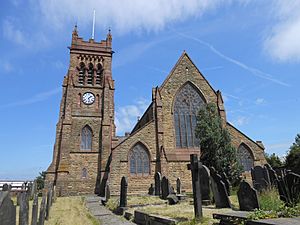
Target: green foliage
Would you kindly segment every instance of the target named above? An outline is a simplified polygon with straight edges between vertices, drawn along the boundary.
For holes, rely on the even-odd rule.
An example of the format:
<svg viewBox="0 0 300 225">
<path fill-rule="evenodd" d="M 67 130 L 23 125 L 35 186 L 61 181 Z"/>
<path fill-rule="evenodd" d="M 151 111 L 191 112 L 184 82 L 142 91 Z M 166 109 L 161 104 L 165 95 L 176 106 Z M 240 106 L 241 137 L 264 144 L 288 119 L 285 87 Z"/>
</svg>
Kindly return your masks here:
<svg viewBox="0 0 300 225">
<path fill-rule="evenodd" d="M 40 172 L 39 174 L 40 175 L 36 177 L 37 187 L 38 190 L 42 190 L 44 187 L 44 183 L 46 175 L 47 174 L 43 171 L 44 172 Z"/>
<path fill-rule="evenodd" d="M 300 139 L 300 134 L 297 134 L 295 141 L 292 146 L 291 146 L 289 151 L 286 157 L 286 167 L 296 173 L 300 174 Z"/>
<path fill-rule="evenodd" d="M 283 166 L 283 163 L 279 157 L 280 156 L 278 156 L 274 153 L 273 153 L 270 155 L 266 153 L 265 152 L 265 157 L 268 163 L 273 168 L 279 167 Z"/>
<path fill-rule="evenodd" d="M 272 187 L 259 192 L 259 201 L 260 207 L 262 210 L 269 211 L 279 211 L 284 205 L 284 204 L 280 199 L 277 189 L 274 187 Z"/>
<path fill-rule="evenodd" d="M 254 212 L 249 214 L 248 219 L 254 220 L 263 219 L 285 217 L 283 218 L 299 217 L 300 215 L 300 206 L 290 207 L 282 205 L 279 209 L 275 210 L 265 211 L 261 209 L 257 210 L 254 210 Z"/>
<path fill-rule="evenodd" d="M 231 138 L 229 133 L 226 128 L 223 127 L 221 118 L 220 118 L 218 110 L 215 104 L 209 103 L 204 107 L 200 109 L 197 118 L 197 125 L 195 131 L 196 137 L 200 139 L 201 155 L 201 160 L 205 165 L 209 167 L 213 167 L 220 173 L 224 172 L 228 175 L 229 179 L 233 182 L 238 182 L 241 172 L 241 167 L 238 162 L 237 159 L 236 149 L 231 145 Z"/>
<path fill-rule="evenodd" d="M 107 202 L 105 206 L 110 210 L 113 211 L 117 209 L 119 204 L 119 199 L 117 198 L 110 198 Z"/>
<path fill-rule="evenodd" d="M 278 217 L 277 213 L 274 211 L 265 211 L 261 209 L 256 209 L 251 213 L 249 214 L 248 219 L 253 220 L 263 219 L 276 218 Z"/>
</svg>

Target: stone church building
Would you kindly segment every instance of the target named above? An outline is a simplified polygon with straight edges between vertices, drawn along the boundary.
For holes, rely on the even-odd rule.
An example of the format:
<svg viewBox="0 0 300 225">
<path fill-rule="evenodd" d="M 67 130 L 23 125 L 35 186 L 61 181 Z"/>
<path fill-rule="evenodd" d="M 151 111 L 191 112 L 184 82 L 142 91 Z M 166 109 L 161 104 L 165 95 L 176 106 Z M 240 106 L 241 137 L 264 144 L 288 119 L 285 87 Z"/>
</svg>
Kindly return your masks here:
<svg viewBox="0 0 300 225">
<path fill-rule="evenodd" d="M 46 172 L 46 181 L 56 183 L 56 189 L 60 195 L 74 195 L 92 193 L 98 193 L 102 194 L 106 183 L 110 186 L 111 194 L 119 194 L 121 176 L 126 176 L 128 180 L 128 194 L 146 194 L 150 185 L 154 181 L 154 173 L 159 172 L 170 180 L 171 185 L 175 186 L 177 177 L 181 178 L 182 190 L 191 191 L 191 176 L 187 166 L 191 154 L 200 154 L 199 141 L 195 136 L 196 115 L 200 107 L 207 103 L 212 102 L 216 104 L 224 125 L 231 134 L 233 144 L 238 152 L 239 159 L 246 172 L 254 165 L 260 165 L 265 163 L 263 142 L 253 140 L 226 121 L 226 114 L 221 92 L 214 90 L 190 58 L 184 51 L 162 85 L 152 88 L 152 101 L 131 132 L 123 137 L 116 136 L 114 118 L 114 92 L 115 88 L 112 73 L 112 37 L 110 31 L 105 40 L 97 42 L 92 39 L 85 41 L 78 36 L 76 26 L 72 35 L 72 42 L 70 48 L 70 63 L 68 71 L 63 81 L 63 93 L 60 107 L 59 118 L 56 128 L 56 139 L 53 152 L 53 160 Z"/>
</svg>

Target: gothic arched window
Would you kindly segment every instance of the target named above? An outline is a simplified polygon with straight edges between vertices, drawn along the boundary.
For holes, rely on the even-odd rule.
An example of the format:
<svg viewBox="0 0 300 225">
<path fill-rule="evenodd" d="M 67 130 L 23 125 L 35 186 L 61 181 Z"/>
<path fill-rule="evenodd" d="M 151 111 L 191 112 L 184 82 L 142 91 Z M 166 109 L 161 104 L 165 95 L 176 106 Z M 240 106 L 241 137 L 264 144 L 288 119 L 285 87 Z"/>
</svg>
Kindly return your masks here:
<svg viewBox="0 0 300 225">
<path fill-rule="evenodd" d="M 90 63 L 88 69 L 87 84 L 93 84 L 94 82 L 93 83 L 94 79 L 94 68 L 92 63 Z"/>
<path fill-rule="evenodd" d="M 96 78 L 96 84 L 99 85 L 101 84 L 102 80 L 103 72 L 103 68 L 101 64 L 100 63 L 97 65 Z"/>
<path fill-rule="evenodd" d="M 83 167 L 82 172 L 81 178 L 87 178 L 87 170 L 88 169 L 84 168 Z"/>
<path fill-rule="evenodd" d="M 174 122 L 176 138 L 176 148 L 190 148 L 199 147 L 199 139 L 195 137 L 196 117 L 198 112 L 201 107 L 205 104 L 205 100 L 202 97 L 199 92 L 191 83 L 186 83 L 177 94 L 175 98 L 174 109 Z"/>
<path fill-rule="evenodd" d="M 82 61 L 80 64 L 80 67 L 77 69 L 79 70 L 78 81 L 79 84 L 84 84 L 85 80 L 85 69 L 86 71 L 85 66 L 85 65 Z"/>
<path fill-rule="evenodd" d="M 132 149 L 129 156 L 130 170 L 130 174 L 133 175 L 149 175 L 150 173 L 150 162 L 149 158 L 148 151 L 145 146 L 139 143 L 132 148 Z"/>
<path fill-rule="evenodd" d="M 254 168 L 254 159 L 251 151 L 249 147 L 244 144 L 241 144 L 238 148 L 237 152 L 238 160 L 240 164 L 243 168 L 244 171 L 250 171 L 253 166 Z"/>
<path fill-rule="evenodd" d="M 91 128 L 87 125 L 82 129 L 81 134 L 81 150 L 91 150 L 92 148 L 92 132 Z"/>
</svg>

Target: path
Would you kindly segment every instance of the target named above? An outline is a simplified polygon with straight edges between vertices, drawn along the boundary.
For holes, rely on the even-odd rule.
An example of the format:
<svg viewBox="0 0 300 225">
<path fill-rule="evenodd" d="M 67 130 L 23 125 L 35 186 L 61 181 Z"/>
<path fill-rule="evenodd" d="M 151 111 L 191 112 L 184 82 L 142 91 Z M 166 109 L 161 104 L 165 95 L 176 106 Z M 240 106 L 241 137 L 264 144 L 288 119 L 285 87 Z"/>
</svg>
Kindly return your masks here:
<svg viewBox="0 0 300 225">
<path fill-rule="evenodd" d="M 109 210 L 102 205 L 100 201 L 100 197 L 96 196 L 88 196 L 85 198 L 86 204 L 86 205 L 90 213 L 96 218 L 101 221 L 101 225 L 135 225 L 134 223 L 127 221 L 124 217 L 118 216 L 114 214 Z"/>
</svg>

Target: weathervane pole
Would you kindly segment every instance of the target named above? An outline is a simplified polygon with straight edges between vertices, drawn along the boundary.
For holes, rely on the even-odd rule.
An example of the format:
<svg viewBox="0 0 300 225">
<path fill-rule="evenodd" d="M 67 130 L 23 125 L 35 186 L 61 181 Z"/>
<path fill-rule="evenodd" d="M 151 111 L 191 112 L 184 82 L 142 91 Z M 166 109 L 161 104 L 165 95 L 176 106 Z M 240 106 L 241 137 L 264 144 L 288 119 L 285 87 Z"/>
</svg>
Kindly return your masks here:
<svg viewBox="0 0 300 225">
<path fill-rule="evenodd" d="M 95 10 L 94 8 L 93 15 L 93 21 L 92 34 L 92 39 L 94 39 L 95 27 Z"/>
</svg>

